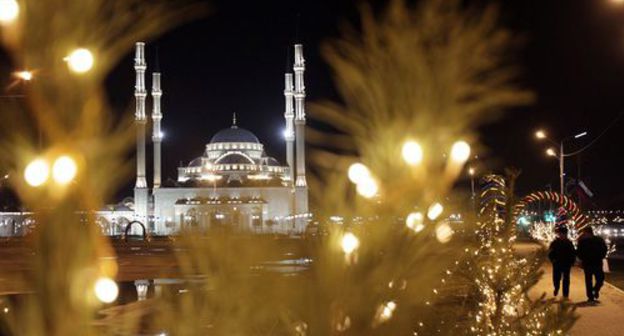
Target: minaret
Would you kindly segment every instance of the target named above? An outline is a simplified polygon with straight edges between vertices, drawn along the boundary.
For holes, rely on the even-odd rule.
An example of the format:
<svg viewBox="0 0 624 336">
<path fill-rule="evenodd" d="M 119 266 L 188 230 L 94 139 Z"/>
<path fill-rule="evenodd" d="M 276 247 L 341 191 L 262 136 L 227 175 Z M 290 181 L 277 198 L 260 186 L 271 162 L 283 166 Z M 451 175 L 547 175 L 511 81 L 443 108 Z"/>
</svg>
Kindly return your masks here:
<svg viewBox="0 0 624 336">
<path fill-rule="evenodd" d="M 152 75 L 152 92 L 151 92 L 153 103 L 153 109 L 152 113 L 153 127 L 152 137 L 154 154 L 154 165 L 153 188 L 155 189 L 160 187 L 161 183 L 161 143 L 162 139 L 161 122 L 162 117 L 161 108 L 161 98 L 162 94 L 161 85 L 161 72 L 154 72 Z"/>
<path fill-rule="evenodd" d="M 303 55 L 302 44 L 295 44 L 294 66 L 293 67 L 295 75 L 295 90 L 294 94 L 295 104 L 295 121 L 296 161 L 296 178 L 295 182 L 296 194 L 296 214 L 307 214 L 308 210 L 308 193 L 305 172 L 305 105 L 305 88 L 304 81 L 305 61 Z"/>
<path fill-rule="evenodd" d="M 285 111 L 284 115 L 285 119 L 285 128 L 284 135 L 286 143 L 286 153 L 287 161 L 290 171 L 289 173 L 291 182 L 294 186 L 295 177 L 294 154 L 294 146 L 295 134 L 293 121 L 294 117 L 293 102 L 294 91 L 293 90 L 293 77 L 291 73 L 285 73 L 285 88 L 284 92 L 285 100 Z"/>
<path fill-rule="evenodd" d="M 147 226 L 148 192 L 148 188 L 146 180 L 146 151 L 145 153 L 146 143 L 145 139 L 146 133 L 146 125 L 145 102 L 147 93 L 145 86 L 145 73 L 147 66 L 145 59 L 145 43 L 141 42 L 136 42 L 135 63 L 134 67 L 136 74 L 135 94 L 136 106 L 135 119 L 137 147 L 137 178 L 134 191 L 135 213 L 136 218 Z"/>
</svg>

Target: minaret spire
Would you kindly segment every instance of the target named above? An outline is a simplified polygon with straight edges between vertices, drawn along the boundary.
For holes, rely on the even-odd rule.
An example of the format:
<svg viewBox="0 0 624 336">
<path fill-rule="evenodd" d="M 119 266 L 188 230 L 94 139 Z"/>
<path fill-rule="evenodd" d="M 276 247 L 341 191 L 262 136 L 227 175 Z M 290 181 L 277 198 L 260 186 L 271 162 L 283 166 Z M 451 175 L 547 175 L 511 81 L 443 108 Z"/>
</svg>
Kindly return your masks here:
<svg viewBox="0 0 624 336">
<path fill-rule="evenodd" d="M 296 208 L 296 213 L 300 215 L 307 215 L 308 211 L 308 193 L 305 168 L 305 126 L 306 122 L 305 113 L 305 87 L 304 80 L 305 62 L 303 54 L 303 48 L 301 44 L 295 44 L 294 64 L 293 68 L 295 75 L 294 91 L 295 107 L 295 118 L 294 122 L 295 126 L 296 164 L 296 178 L 295 182 Z"/>
<path fill-rule="evenodd" d="M 137 42 L 135 52 L 135 62 L 134 67 L 136 75 L 135 90 L 136 109 L 135 114 L 136 137 L 137 143 L 137 177 L 134 191 L 135 195 L 135 214 L 139 220 L 146 224 L 147 220 L 148 196 L 148 188 L 146 178 L 146 157 L 145 148 L 146 124 L 145 103 L 147 94 L 145 84 L 145 72 L 147 68 L 147 64 L 145 60 L 145 42 Z"/>
<path fill-rule="evenodd" d="M 154 155 L 154 165 L 153 188 L 155 189 L 160 187 L 161 183 L 161 144 L 162 140 L 161 121 L 163 116 L 161 110 L 161 99 L 162 95 L 161 84 L 161 72 L 154 72 L 152 75 L 152 93 L 153 106 L 152 117 L 153 123 L 152 136 Z"/>
<path fill-rule="evenodd" d="M 232 123 L 232 128 L 237 128 L 237 119 L 236 112 L 233 112 Z"/>
<path fill-rule="evenodd" d="M 286 143 L 286 151 L 287 163 L 290 170 L 289 174 L 291 183 L 294 185 L 295 178 L 294 153 L 294 146 L 295 134 L 293 121 L 294 117 L 293 104 L 294 89 L 293 84 L 293 77 L 292 73 L 285 73 L 285 87 L 284 91 L 285 101 L 285 111 L 284 115 L 285 119 L 285 126 L 284 135 Z"/>
</svg>

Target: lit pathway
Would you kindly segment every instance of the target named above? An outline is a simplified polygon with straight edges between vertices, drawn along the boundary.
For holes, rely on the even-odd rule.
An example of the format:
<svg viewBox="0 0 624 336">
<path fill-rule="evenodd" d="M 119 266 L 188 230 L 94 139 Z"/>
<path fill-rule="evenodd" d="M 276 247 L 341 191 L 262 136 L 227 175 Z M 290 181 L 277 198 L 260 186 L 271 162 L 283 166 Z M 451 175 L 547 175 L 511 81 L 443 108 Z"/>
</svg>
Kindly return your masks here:
<svg viewBox="0 0 624 336">
<path fill-rule="evenodd" d="M 577 304 L 576 312 L 579 318 L 573 328 L 571 335 L 578 336 L 592 335 L 593 336 L 617 336 L 624 335 L 624 292 L 606 282 L 600 293 L 600 304 L 593 306 L 585 305 L 586 298 L 584 284 L 584 277 L 582 269 L 574 267 L 571 274 L 571 281 L 570 298 L 573 303 Z M 547 297 L 552 297 L 553 291 L 551 276 L 551 267 L 549 262 L 544 268 L 544 275 L 538 283 L 531 291 L 532 296 L 537 297 L 543 293 L 546 293 Z M 518 246 L 518 251 L 527 248 L 524 246 Z"/>
</svg>

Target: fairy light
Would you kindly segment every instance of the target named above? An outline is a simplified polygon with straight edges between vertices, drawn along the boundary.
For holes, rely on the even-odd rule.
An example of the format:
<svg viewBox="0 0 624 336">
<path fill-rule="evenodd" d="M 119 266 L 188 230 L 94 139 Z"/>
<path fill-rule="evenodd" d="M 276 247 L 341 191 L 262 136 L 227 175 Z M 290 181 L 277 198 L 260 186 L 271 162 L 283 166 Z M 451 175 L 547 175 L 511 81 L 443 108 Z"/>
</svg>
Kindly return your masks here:
<svg viewBox="0 0 624 336">
<path fill-rule="evenodd" d="M 470 155 L 471 150 L 469 144 L 464 141 L 458 141 L 453 144 L 453 145 L 451 149 L 451 158 L 454 162 L 459 163 L 463 163 L 467 161 Z"/>
<path fill-rule="evenodd" d="M 18 71 L 14 73 L 15 76 L 20 79 L 24 81 L 28 81 L 32 80 L 33 76 L 33 73 L 30 71 L 24 70 L 22 71 Z"/>
<path fill-rule="evenodd" d="M 378 186 L 375 180 L 371 178 L 367 178 L 357 184 L 356 191 L 357 189 L 358 194 L 366 198 L 371 198 L 378 194 Z"/>
<path fill-rule="evenodd" d="M 418 212 L 411 212 L 406 218 L 406 226 L 412 230 L 417 233 L 423 230 L 425 226 L 424 225 L 424 217 L 422 213 Z"/>
<path fill-rule="evenodd" d="M 94 291 L 96 296 L 101 302 L 106 303 L 112 303 L 117 298 L 119 291 L 118 287 L 115 281 L 107 277 L 102 277 L 97 280 L 94 287 Z"/>
<path fill-rule="evenodd" d="M 61 156 L 55 160 L 52 169 L 52 174 L 53 178 L 57 183 L 62 184 L 67 184 L 73 180 L 77 172 L 77 167 L 75 161 L 71 157 L 67 156 Z"/>
<path fill-rule="evenodd" d="M 423 158 L 423 151 L 421 145 L 414 141 L 408 141 L 403 144 L 402 150 L 402 156 L 405 162 L 411 165 L 416 165 L 421 163 Z"/>
<path fill-rule="evenodd" d="M 390 301 L 383 304 L 378 308 L 377 319 L 379 323 L 385 322 L 392 318 L 392 317 L 397 305 L 394 301 Z"/>
<path fill-rule="evenodd" d="M 358 184 L 370 178 L 371 175 L 369 170 L 364 164 L 360 163 L 355 163 L 351 165 L 350 166 L 348 170 L 348 177 L 351 182 L 355 184 Z"/>
<path fill-rule="evenodd" d="M 27 165 L 24 172 L 24 176 L 25 180 L 29 185 L 34 187 L 38 187 L 45 183 L 48 179 L 49 175 L 49 166 L 47 162 L 43 159 L 35 159 Z"/>
<path fill-rule="evenodd" d="M 19 5 L 16 0 L 0 0 L 0 24 L 7 24 L 11 23 L 16 20 L 19 14 Z"/>
<path fill-rule="evenodd" d="M 94 62 L 94 58 L 92 53 L 88 49 L 82 48 L 78 48 L 70 53 L 65 59 L 67 62 L 69 67 L 73 72 L 80 73 L 84 73 L 90 70 L 93 66 Z"/>
<path fill-rule="evenodd" d="M 427 213 L 427 217 L 431 220 L 435 220 L 437 218 L 442 214 L 443 210 L 443 206 L 439 203 L 436 202 L 430 206 Z"/>
<path fill-rule="evenodd" d="M 436 227 L 436 236 L 437 240 L 441 243 L 446 243 L 450 241 L 454 233 L 454 232 L 448 223 L 444 222 L 443 222 Z"/>
<path fill-rule="evenodd" d="M 344 253 L 348 255 L 352 254 L 359 246 L 360 243 L 358 238 L 352 233 L 349 232 L 344 234 L 341 240 L 341 246 Z"/>
</svg>

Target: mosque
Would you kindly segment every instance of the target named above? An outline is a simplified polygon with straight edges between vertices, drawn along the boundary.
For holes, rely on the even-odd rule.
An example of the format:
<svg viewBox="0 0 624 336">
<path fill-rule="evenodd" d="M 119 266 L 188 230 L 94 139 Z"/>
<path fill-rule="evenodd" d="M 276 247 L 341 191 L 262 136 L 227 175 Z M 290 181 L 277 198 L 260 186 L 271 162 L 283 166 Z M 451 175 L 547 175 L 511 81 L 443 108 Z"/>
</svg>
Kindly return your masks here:
<svg viewBox="0 0 624 336">
<path fill-rule="evenodd" d="M 257 233 L 300 234 L 304 232 L 310 216 L 308 205 L 308 189 L 306 181 L 305 150 L 305 91 L 304 78 L 305 64 L 302 45 L 295 45 L 293 73 L 285 73 L 284 108 L 286 152 L 287 161 L 285 165 L 266 155 L 264 144 L 250 131 L 238 126 L 235 114 L 230 126 L 216 133 L 205 146 L 200 156 L 177 168 L 177 181 L 171 186 L 161 184 L 161 145 L 162 139 L 161 124 L 164 115 L 161 105 L 161 74 L 157 72 L 152 73 L 151 99 L 152 103 L 151 120 L 153 151 L 153 179 L 151 187 L 146 179 L 146 133 L 148 122 L 146 111 L 147 91 L 145 77 L 147 66 L 145 59 L 145 44 L 137 41 L 134 62 L 136 77 L 134 96 L 136 102 L 135 117 L 137 166 L 134 196 L 97 212 L 97 221 L 106 235 L 120 235 L 131 222 L 139 222 L 151 235 L 165 235 L 174 234 L 184 227 L 195 227 L 201 229 L 228 228 L 235 231 Z M 29 218 L 28 213 L 17 213 L 7 216 L 0 214 L 0 236 L 4 225 L 11 222 L 13 232 Z M 138 232 L 134 225 L 132 232 Z"/>
</svg>

